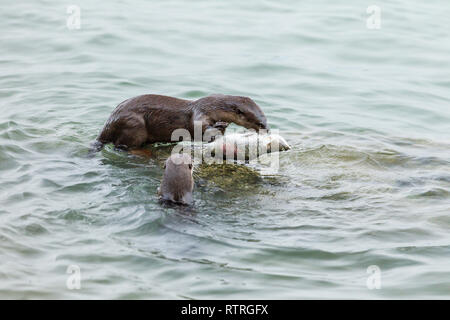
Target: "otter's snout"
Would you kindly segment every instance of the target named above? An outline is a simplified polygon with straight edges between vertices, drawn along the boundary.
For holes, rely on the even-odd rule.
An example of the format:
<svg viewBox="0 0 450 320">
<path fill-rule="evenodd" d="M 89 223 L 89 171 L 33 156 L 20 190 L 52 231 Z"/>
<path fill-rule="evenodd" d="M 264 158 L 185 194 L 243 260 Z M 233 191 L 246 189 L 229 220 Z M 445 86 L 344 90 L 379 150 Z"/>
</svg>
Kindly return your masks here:
<svg viewBox="0 0 450 320">
<path fill-rule="evenodd" d="M 267 121 L 265 117 L 264 118 L 260 118 L 256 121 L 255 122 L 251 127 L 257 131 L 259 132 L 261 130 L 266 130 L 268 133 L 270 130 L 270 129 L 267 123 Z"/>
<path fill-rule="evenodd" d="M 263 122 L 262 120 L 259 124 L 259 129 L 257 130 L 265 130 L 270 131 L 270 129 L 267 123 L 267 121 L 265 118 Z"/>
</svg>

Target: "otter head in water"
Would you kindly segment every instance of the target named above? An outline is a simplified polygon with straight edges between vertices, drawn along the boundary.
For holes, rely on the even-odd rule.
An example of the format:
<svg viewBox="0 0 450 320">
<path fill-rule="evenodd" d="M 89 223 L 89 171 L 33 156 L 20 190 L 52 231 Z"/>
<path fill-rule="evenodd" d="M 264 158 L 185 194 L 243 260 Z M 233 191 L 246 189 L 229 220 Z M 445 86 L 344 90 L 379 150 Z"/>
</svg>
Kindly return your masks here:
<svg viewBox="0 0 450 320">
<path fill-rule="evenodd" d="M 262 129 L 268 130 L 267 120 L 262 110 L 251 98 L 239 96 L 216 94 L 197 100 L 194 104 L 197 109 L 215 122 L 235 123 L 248 129 L 254 129 L 258 131 Z"/>
<path fill-rule="evenodd" d="M 165 171 L 161 185 L 157 190 L 161 200 L 171 202 L 178 204 L 189 205 L 193 202 L 192 194 L 194 183 L 192 173 L 192 161 L 190 155 L 186 154 L 172 154 L 166 161 L 164 167 Z"/>
</svg>

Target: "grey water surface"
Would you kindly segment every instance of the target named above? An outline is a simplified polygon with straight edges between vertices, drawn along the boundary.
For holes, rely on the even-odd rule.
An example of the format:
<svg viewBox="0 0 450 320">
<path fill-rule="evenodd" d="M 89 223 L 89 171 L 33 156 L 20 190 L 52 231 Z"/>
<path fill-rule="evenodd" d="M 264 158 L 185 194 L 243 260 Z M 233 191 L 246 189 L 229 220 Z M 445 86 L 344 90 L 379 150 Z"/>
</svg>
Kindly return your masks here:
<svg viewBox="0 0 450 320">
<path fill-rule="evenodd" d="M 446 1 L 327 1 L 161 1 L 127 0 L 108 2 L 38 0 L 0 2 L 0 298 L 109 299 L 311 299 L 450 298 L 450 3 Z M 233 165 L 204 167 L 196 171 L 195 206 L 188 210 L 159 205 L 156 193 L 163 172 L 162 163 L 168 147 L 153 148 L 154 158 L 133 157 L 108 147 L 91 159 L 86 157 L 89 147 L 114 107 L 126 98 L 145 93 L 158 93 L 192 100 L 215 92 L 249 96 L 262 107 L 272 128 L 278 130 L 293 148 L 280 154 L 278 173 L 270 176 L 260 175 L 248 166 Z M 377 5 L 381 10 L 381 29 L 367 29 L 368 5 Z M 81 11 L 80 30 L 67 27 L 68 5 L 77 5 Z M 81 289 L 70 290 L 67 285 L 73 265 L 81 269 Z M 371 270 L 370 265 L 380 269 L 380 289 L 370 289 Z"/>
</svg>

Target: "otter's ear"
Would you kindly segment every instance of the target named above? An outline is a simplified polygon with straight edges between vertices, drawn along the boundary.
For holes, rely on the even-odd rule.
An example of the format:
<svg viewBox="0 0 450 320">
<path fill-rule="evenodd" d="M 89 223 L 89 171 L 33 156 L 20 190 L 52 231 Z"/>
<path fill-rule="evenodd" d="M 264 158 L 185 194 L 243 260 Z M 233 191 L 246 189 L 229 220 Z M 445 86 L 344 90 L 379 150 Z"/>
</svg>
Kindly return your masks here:
<svg viewBox="0 0 450 320">
<path fill-rule="evenodd" d="M 192 169 L 192 164 L 188 164 L 189 169 Z"/>
<path fill-rule="evenodd" d="M 163 169 L 166 169 L 166 163 L 165 164 L 164 162 Z"/>
</svg>

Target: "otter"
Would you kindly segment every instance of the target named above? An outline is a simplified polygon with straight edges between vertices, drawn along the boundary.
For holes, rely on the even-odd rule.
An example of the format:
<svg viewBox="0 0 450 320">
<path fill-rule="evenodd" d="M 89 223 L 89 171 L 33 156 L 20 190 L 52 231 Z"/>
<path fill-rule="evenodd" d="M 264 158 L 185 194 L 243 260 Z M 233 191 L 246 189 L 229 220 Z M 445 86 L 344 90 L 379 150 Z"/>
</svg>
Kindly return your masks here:
<svg viewBox="0 0 450 320">
<path fill-rule="evenodd" d="M 164 167 L 165 171 L 161 185 L 158 189 L 158 195 L 160 196 L 160 200 L 177 204 L 187 205 L 191 205 L 193 201 L 192 194 L 194 183 L 192 173 L 192 161 L 190 155 L 184 153 L 182 154 L 172 154 L 166 161 Z"/>
<path fill-rule="evenodd" d="M 110 116 L 93 145 L 93 152 L 99 151 L 107 143 L 113 143 L 116 148 L 126 150 L 138 149 L 147 144 L 158 142 L 172 142 L 171 137 L 173 131 L 180 128 L 187 129 L 194 138 L 194 121 L 200 121 L 202 125 L 202 135 L 209 129 L 216 129 L 223 134 L 228 125 L 232 123 L 256 130 L 268 129 L 266 117 L 260 107 L 251 99 L 247 97 L 218 94 L 205 97 L 195 100 L 187 100 L 161 95 L 147 94 L 125 100 L 117 106 Z"/>
</svg>

